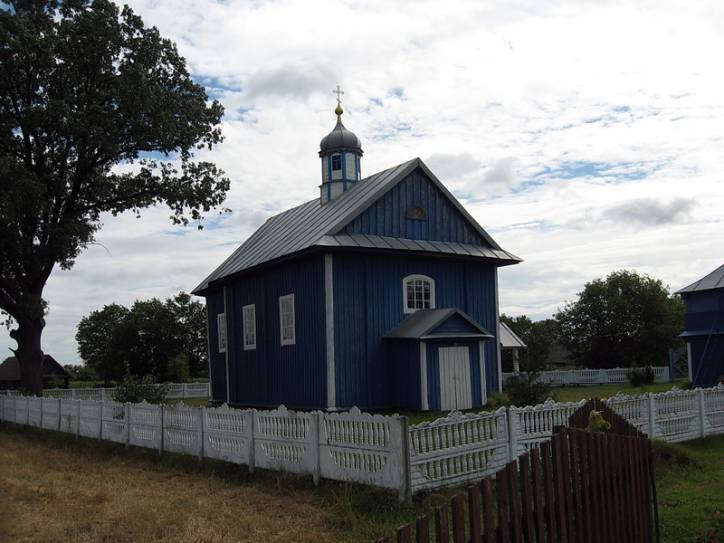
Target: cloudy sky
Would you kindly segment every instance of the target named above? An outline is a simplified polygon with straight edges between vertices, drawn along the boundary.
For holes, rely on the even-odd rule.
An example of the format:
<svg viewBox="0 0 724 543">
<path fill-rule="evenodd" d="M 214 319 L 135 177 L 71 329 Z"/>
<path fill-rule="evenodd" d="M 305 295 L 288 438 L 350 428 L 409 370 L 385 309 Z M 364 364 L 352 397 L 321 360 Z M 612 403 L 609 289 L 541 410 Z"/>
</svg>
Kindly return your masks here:
<svg viewBox="0 0 724 543">
<path fill-rule="evenodd" d="M 634 269 L 661 279 L 675 290 L 724 263 L 724 78 L 721 65 L 724 48 L 724 5 L 720 2 L 618 2 L 517 0 L 513 2 L 279 1 L 130 1 L 133 9 L 177 44 L 196 80 L 227 108 L 222 128 L 227 141 L 209 154 L 232 178 L 228 215 L 210 217 L 204 230 L 171 226 L 166 209 L 148 210 L 139 221 L 131 216 L 105 218 L 103 230 L 70 272 L 55 271 L 45 291 L 50 307 L 43 348 L 64 363 L 79 362 L 73 335 L 80 317 L 108 303 L 167 296 L 193 287 L 269 216 L 317 196 L 320 177 L 318 142 L 334 125 L 334 85 L 344 88 L 345 124 L 363 139 L 363 176 L 418 156 L 422 158 L 504 248 L 524 258 L 523 264 L 500 269 L 501 311 L 545 319 L 578 293 L 586 282 L 617 269 Z M 15 345 L 2 331 L 0 347 Z"/>
</svg>

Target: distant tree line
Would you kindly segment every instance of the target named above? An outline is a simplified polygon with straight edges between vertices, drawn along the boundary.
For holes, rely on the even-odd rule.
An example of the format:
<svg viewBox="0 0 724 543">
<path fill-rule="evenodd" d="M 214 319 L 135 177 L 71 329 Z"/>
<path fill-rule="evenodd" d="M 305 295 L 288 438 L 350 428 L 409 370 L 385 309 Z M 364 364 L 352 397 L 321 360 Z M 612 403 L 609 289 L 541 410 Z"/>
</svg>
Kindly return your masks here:
<svg viewBox="0 0 724 543">
<path fill-rule="evenodd" d="M 622 270 L 611 273 L 604 279 L 597 279 L 586 284 L 576 300 L 568 303 L 551 318 L 534 322 L 527 316 L 512 317 L 501 314 L 501 318 L 528 346 L 520 352 L 521 369 L 543 369 L 555 364 L 568 362 L 578 366 L 592 368 L 630 367 L 665 364 L 669 349 L 682 345 L 679 335 L 684 328 L 684 305 L 680 298 L 671 295 L 661 281 L 632 271 Z"/>
<path fill-rule="evenodd" d="M 77 327 L 76 339 L 80 355 L 86 366 L 100 379 L 106 381 L 120 381 L 127 375 L 142 377 L 149 375 L 158 381 L 185 382 L 191 378 L 208 377 L 208 365 L 205 306 L 201 302 L 193 301 L 188 294 L 182 292 L 163 301 L 156 298 L 135 302 L 130 308 L 117 304 L 110 304 L 83 317 Z"/>
</svg>

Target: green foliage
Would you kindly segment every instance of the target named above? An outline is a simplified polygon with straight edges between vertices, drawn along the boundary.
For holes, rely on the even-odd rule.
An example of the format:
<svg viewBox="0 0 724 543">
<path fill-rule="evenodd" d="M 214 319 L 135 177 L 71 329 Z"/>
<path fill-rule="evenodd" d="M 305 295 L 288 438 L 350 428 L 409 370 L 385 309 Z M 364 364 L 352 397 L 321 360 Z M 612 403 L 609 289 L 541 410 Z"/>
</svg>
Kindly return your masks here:
<svg viewBox="0 0 724 543">
<path fill-rule="evenodd" d="M 561 328 L 561 336 L 578 364 L 586 367 L 597 368 L 610 367 L 617 365 L 628 367 L 659 364 L 667 360 L 668 349 L 681 343 L 678 335 L 684 326 L 684 306 L 680 299 L 670 296 L 661 281 L 629 271 L 624 270 L 611 273 L 605 280 L 598 279 L 586 284 L 577 301 L 569 303 L 556 316 Z"/>
<path fill-rule="evenodd" d="M 539 370 L 548 366 L 551 362 L 551 355 L 560 342 L 560 327 L 556 319 L 547 319 L 533 322 L 530 318 L 524 315 L 515 317 L 502 314 L 500 320 L 509 326 L 513 332 L 521 338 L 527 347 L 519 351 L 519 360 L 522 367 Z M 511 356 L 506 351 L 503 356 Z"/>
<path fill-rule="evenodd" d="M 724 515 L 721 510 L 716 510 L 713 515 L 711 526 L 702 532 L 697 539 L 697 543 L 720 543 L 724 541 Z"/>
<path fill-rule="evenodd" d="M 145 401 L 154 404 L 159 404 L 164 402 L 167 391 L 166 385 L 156 384 L 153 378 L 149 375 L 139 378 L 129 372 L 115 390 L 113 397 L 114 401 L 123 403 L 127 402 L 132 403 L 137 403 Z"/>
<path fill-rule="evenodd" d="M 76 381 L 94 381 L 98 380 L 98 375 L 96 371 L 89 366 L 85 365 L 77 365 L 67 364 L 63 366 L 66 371 L 71 375 L 71 380 Z"/>
<path fill-rule="evenodd" d="M 626 378 L 633 387 L 640 387 L 654 383 L 655 379 L 655 375 L 651 366 L 647 366 L 644 368 L 633 368 L 626 371 Z"/>
<path fill-rule="evenodd" d="M 595 433 L 603 433 L 609 431 L 611 428 L 611 423 L 604 419 L 602 415 L 599 411 L 595 410 L 591 410 L 589 414 L 589 419 L 587 427 L 587 431 Z"/>
<path fill-rule="evenodd" d="M 504 392 L 497 393 L 489 394 L 486 407 L 493 409 L 497 409 L 501 407 L 506 407 L 511 405 L 511 401 L 508 395 Z"/>
<path fill-rule="evenodd" d="M 10 0 L 0 11 L 0 181 L 0 307 L 18 326 L 9 333 L 18 344 L 17 355 L 31 388 L 40 391 L 41 338 L 47 306 L 42 293 L 53 268 L 70 269 L 81 250 L 93 243 L 104 213 L 115 215 L 129 211 L 140 217 L 141 210 L 159 203 L 168 206 L 174 225 L 202 220 L 203 214 L 222 204 L 230 183 L 214 163 L 194 160 L 196 151 L 211 148 L 222 141 L 219 125 L 224 111 L 217 101 L 210 102 L 203 86 L 194 82 L 174 44 L 149 27 L 128 7 L 120 9 L 110 0 L 76 0 L 71 2 Z"/>
<path fill-rule="evenodd" d="M 189 367 L 188 356 L 184 353 L 179 353 L 168 361 L 166 368 L 165 378 L 166 382 L 185 383 L 189 381 L 190 374 L 189 373 Z"/>
<path fill-rule="evenodd" d="M 150 374 L 161 380 L 188 381 L 190 376 L 198 377 L 207 375 L 206 325 L 205 308 L 201 302 L 191 300 L 189 295 L 182 292 L 174 297 L 161 301 L 155 298 L 143 301 L 136 301 L 130 309 L 116 304 L 111 304 L 82 318 L 78 326 L 76 336 L 81 356 L 88 366 L 96 370 L 102 379 L 121 380 L 127 370 L 137 376 Z"/>
<path fill-rule="evenodd" d="M 549 397 L 553 397 L 552 388 L 546 383 L 539 381 L 537 372 L 522 372 L 508 379 L 504 385 L 504 392 L 508 397 L 511 404 L 520 407 L 542 403 Z"/>
</svg>

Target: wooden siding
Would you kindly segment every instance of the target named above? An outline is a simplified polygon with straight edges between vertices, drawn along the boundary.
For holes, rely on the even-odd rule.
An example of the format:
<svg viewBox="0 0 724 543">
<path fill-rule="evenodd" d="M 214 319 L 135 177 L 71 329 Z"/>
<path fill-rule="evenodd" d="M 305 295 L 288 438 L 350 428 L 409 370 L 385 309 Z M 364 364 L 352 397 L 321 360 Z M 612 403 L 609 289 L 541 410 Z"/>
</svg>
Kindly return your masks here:
<svg viewBox="0 0 724 543">
<path fill-rule="evenodd" d="M 478 334 L 481 332 L 458 314 L 454 314 L 434 329 L 433 333 L 473 333 Z"/>
<path fill-rule="evenodd" d="M 417 410 L 421 409 L 420 366 L 420 344 L 419 340 L 402 339 L 386 340 L 386 356 L 391 384 L 390 389 L 394 391 L 395 408 Z"/>
<path fill-rule="evenodd" d="M 210 374 L 212 389 L 211 394 L 214 401 L 226 401 L 226 359 L 224 353 L 219 353 L 218 346 L 218 338 L 217 315 L 224 312 L 223 290 L 220 289 L 207 295 L 206 302 L 208 308 L 209 330 Z"/>
<path fill-rule="evenodd" d="M 279 266 L 264 273 L 245 277 L 228 286 L 227 317 L 229 328 L 229 368 L 231 388 L 231 402 L 236 404 L 276 406 L 282 404 L 292 407 L 321 408 L 326 406 L 326 369 L 324 323 L 324 279 L 322 255 Z M 295 344 L 282 346 L 280 340 L 279 297 L 291 293 L 295 294 Z M 244 351 L 243 346 L 242 306 L 256 304 L 256 349 Z"/>
<path fill-rule="evenodd" d="M 720 377 L 724 375 L 724 289 L 687 293 L 683 295 L 686 305 L 686 324 L 687 332 L 691 334 L 702 334 L 685 338 L 691 345 L 691 358 L 692 380 L 696 386 L 708 386 L 715 385 Z M 709 335 L 710 331 L 715 334 Z"/>
<path fill-rule="evenodd" d="M 386 236 L 397 238 L 432 240 L 490 246 L 467 220 L 447 199 L 421 169 L 417 168 L 392 189 L 376 201 L 349 224 L 343 231 L 348 234 L 360 234 Z M 425 220 L 405 218 L 410 208 L 421 208 L 427 216 Z"/>
<path fill-rule="evenodd" d="M 498 383 L 497 353 L 498 349 L 496 322 L 494 282 L 495 269 L 493 265 L 415 257 L 381 257 L 374 255 L 335 254 L 334 260 L 335 356 L 337 383 L 337 406 L 342 407 L 358 406 L 362 408 L 395 406 L 397 390 L 393 391 L 382 339 L 384 335 L 404 320 L 402 278 L 415 272 L 432 277 L 436 282 L 436 304 L 438 308 L 457 307 L 464 311 L 496 337 L 485 342 L 486 384 L 488 393 L 497 391 Z"/>
</svg>

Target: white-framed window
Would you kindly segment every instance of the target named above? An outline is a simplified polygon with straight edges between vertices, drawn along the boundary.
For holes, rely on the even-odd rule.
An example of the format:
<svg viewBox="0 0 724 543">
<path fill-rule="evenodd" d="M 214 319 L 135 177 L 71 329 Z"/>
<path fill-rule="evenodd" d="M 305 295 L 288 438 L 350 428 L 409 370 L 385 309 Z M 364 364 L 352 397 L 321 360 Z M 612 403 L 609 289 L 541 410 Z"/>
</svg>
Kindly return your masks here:
<svg viewBox="0 0 724 543">
<path fill-rule="evenodd" d="M 253 304 L 242 306 L 243 328 L 243 346 L 244 350 L 256 350 L 256 322 L 255 305 Z"/>
<path fill-rule="evenodd" d="M 219 353 L 225 353 L 227 349 L 227 334 L 226 317 L 225 313 L 221 313 L 217 315 L 217 327 L 218 345 L 218 349 Z"/>
<path fill-rule="evenodd" d="M 280 334 L 281 345 L 295 345 L 295 307 L 294 294 L 289 294 L 279 297 Z"/>
<path fill-rule="evenodd" d="M 403 280 L 404 313 L 408 314 L 423 309 L 433 309 L 436 307 L 435 302 L 435 281 L 430 277 L 423 275 L 408 275 Z"/>
</svg>

